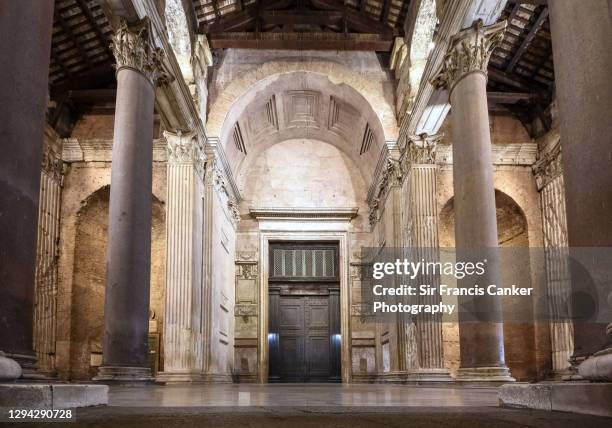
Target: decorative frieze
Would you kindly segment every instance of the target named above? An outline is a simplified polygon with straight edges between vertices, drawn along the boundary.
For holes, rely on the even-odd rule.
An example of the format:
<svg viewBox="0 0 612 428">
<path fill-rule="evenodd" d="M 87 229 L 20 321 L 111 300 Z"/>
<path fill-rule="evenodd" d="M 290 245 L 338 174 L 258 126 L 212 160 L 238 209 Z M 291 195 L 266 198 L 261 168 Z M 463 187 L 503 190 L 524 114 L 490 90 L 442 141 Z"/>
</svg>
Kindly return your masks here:
<svg viewBox="0 0 612 428">
<path fill-rule="evenodd" d="M 488 63 L 493 50 L 502 42 L 507 24 L 506 20 L 489 26 L 484 26 L 482 20 L 477 20 L 471 27 L 460 32 L 452 37 L 442 65 L 431 82 L 433 86 L 439 89 L 445 89 L 451 92 L 459 81 L 468 74 L 476 72 L 481 73 L 487 76 Z"/>
<path fill-rule="evenodd" d="M 111 48 L 116 60 L 116 66 L 117 72 L 124 68 L 128 68 L 136 71 L 144 75 L 151 84 L 155 85 L 159 78 L 168 79 L 168 75 L 164 73 L 162 64 L 163 50 L 156 48 L 152 37 L 151 24 L 148 18 L 144 17 L 138 24 L 128 26 L 127 22 L 123 21 L 112 37 Z"/>
</svg>

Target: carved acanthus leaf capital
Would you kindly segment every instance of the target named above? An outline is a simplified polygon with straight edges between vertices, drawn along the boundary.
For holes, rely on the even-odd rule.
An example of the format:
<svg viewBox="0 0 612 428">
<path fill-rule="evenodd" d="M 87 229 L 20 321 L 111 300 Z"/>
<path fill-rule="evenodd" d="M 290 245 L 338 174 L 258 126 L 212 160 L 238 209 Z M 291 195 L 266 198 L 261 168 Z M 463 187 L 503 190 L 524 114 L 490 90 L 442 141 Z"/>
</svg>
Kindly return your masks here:
<svg viewBox="0 0 612 428">
<path fill-rule="evenodd" d="M 163 51 L 155 46 L 152 36 L 151 22 L 145 17 L 138 23 L 134 25 L 129 25 L 123 20 L 119 27 L 112 36 L 111 48 L 116 60 L 116 66 L 117 72 L 124 68 L 132 69 L 144 75 L 151 84 L 155 85 L 158 79 L 169 80 L 168 74 L 164 72 L 163 61 Z"/>
<path fill-rule="evenodd" d="M 485 27 L 481 20 L 477 20 L 470 28 L 463 30 L 451 38 L 447 53 L 444 58 L 443 63 L 435 77 L 431 82 L 437 89 L 446 89 L 450 93 L 458 82 L 469 73 L 480 72 L 486 76 L 489 59 L 493 51 L 502 42 L 507 25 L 506 21 L 501 22 Z"/>
<path fill-rule="evenodd" d="M 533 166 L 533 170 L 536 180 L 538 190 L 542 190 L 546 186 L 555 179 L 563 174 L 563 170 L 561 150 L 561 146 L 558 144 L 551 150 L 541 155 L 537 162 Z"/>
<path fill-rule="evenodd" d="M 410 137 L 407 145 L 403 160 L 403 166 L 406 170 L 413 165 L 434 164 L 436 163 L 436 149 L 437 145 L 444 135 L 440 134 L 432 135 L 424 134 Z"/>
</svg>

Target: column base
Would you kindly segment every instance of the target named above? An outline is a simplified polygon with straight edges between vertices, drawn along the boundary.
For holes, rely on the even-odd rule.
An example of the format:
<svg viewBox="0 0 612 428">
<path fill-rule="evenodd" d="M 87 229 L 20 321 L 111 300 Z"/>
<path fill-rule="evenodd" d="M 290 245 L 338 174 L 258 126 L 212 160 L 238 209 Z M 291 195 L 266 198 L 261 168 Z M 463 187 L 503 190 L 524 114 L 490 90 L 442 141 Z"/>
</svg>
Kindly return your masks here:
<svg viewBox="0 0 612 428">
<path fill-rule="evenodd" d="M 508 367 L 502 366 L 504 367 L 486 367 L 464 368 L 459 368 L 456 377 L 456 382 L 469 384 L 472 385 L 476 385 L 480 383 L 487 386 L 498 385 L 516 381 L 511 375 Z"/>
<path fill-rule="evenodd" d="M 410 371 L 407 375 L 406 379 L 408 383 L 426 384 L 431 383 L 448 383 L 453 382 L 453 378 L 452 378 L 448 369 L 444 368 L 422 368 L 414 371 Z"/>
<path fill-rule="evenodd" d="M 595 381 L 612 382 L 612 348 L 597 352 L 582 362 L 578 367 L 578 374 L 584 379 Z"/>
<path fill-rule="evenodd" d="M 182 383 L 199 382 L 203 382 L 203 374 L 200 372 L 187 371 L 183 372 L 159 372 L 155 378 L 156 383 Z"/>
<path fill-rule="evenodd" d="M 18 379 L 22 376 L 22 369 L 18 362 L 13 359 L 8 357 L 2 352 L 0 352 L 0 381 L 10 381 Z"/>
<path fill-rule="evenodd" d="M 150 368 L 146 367 L 109 366 L 100 366 L 98 369 L 98 374 L 92 380 L 105 383 L 107 382 L 112 383 L 151 383 L 155 380 L 151 375 Z"/>
</svg>

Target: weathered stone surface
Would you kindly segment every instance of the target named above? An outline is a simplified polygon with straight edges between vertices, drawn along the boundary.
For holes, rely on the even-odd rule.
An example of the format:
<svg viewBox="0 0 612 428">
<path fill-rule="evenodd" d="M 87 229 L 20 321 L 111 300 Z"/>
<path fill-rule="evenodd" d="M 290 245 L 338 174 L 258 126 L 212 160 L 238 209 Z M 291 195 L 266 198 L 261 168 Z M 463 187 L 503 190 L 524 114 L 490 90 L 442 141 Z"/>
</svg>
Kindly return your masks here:
<svg viewBox="0 0 612 428">
<path fill-rule="evenodd" d="M 499 394 L 500 405 L 508 407 L 521 407 L 542 410 L 552 410 L 551 395 L 552 388 L 551 385 L 541 384 L 512 384 L 500 387 Z"/>
<path fill-rule="evenodd" d="M 0 401 L 3 407 L 11 407 L 16 408 L 20 407 L 45 408 L 52 408 L 52 390 L 50 385 L 22 384 L 0 384 Z"/>
<path fill-rule="evenodd" d="M 499 388 L 500 405 L 504 407 L 521 407 L 534 409 L 560 411 L 603 416 L 612 416 L 612 383 L 588 383 L 566 382 L 553 382 L 538 384 L 523 384 L 505 385 Z"/>
<path fill-rule="evenodd" d="M 108 404 L 108 393 L 109 387 L 106 385 L 86 385 L 64 384 L 55 384 L 50 386 L 52 387 L 53 408 L 71 408 L 104 405 Z"/>
</svg>

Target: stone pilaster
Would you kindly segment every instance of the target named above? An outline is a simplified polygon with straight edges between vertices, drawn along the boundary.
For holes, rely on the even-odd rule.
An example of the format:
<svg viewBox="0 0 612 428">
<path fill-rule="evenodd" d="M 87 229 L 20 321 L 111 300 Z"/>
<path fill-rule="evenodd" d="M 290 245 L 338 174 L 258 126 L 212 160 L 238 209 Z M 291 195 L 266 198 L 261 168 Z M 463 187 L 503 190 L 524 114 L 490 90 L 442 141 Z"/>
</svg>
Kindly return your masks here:
<svg viewBox="0 0 612 428">
<path fill-rule="evenodd" d="M 0 381 L 31 376 L 36 368 L 36 356 L 33 350 L 33 310 L 34 306 L 38 208 L 40 187 L 40 169 L 43 145 L 43 134 L 47 101 L 48 79 L 54 4 L 53 0 L 25 0 L 2 2 L 0 17 L 0 53 L 3 63 L 0 69 L 0 91 L 2 95 L 0 133 L 0 215 L 0 310 L 2 326 L 0 330 Z"/>
<path fill-rule="evenodd" d="M 53 140 L 58 136 L 51 131 L 46 141 L 40 177 L 41 183 L 39 203 L 37 254 L 37 260 L 35 276 L 36 287 L 34 313 L 34 349 L 37 356 L 39 372 L 51 377 L 55 375 L 55 352 L 57 315 L 57 292 L 58 282 L 59 230 L 61 193 L 64 169 L 64 165 L 61 158 L 61 146 L 56 148 Z"/>
<path fill-rule="evenodd" d="M 164 132 L 168 147 L 167 175 L 166 226 L 167 251 L 166 260 L 166 292 L 164 338 L 164 371 L 157 376 L 158 380 L 169 381 L 193 381 L 199 378 L 202 368 L 201 294 L 202 278 L 202 206 L 205 156 L 194 132 Z"/>
<path fill-rule="evenodd" d="M 569 361 L 573 351 L 573 328 L 569 306 L 571 293 L 571 277 L 568 263 L 569 259 L 564 182 L 562 172 L 562 162 L 559 141 L 551 149 L 542 154 L 533 168 L 540 195 L 542 211 L 548 298 L 552 355 L 552 377 L 559 377 L 569 375 L 570 365 Z"/>
<path fill-rule="evenodd" d="M 487 260 L 487 267 L 484 274 L 478 277 L 479 283 L 499 284 L 501 269 L 497 247 L 498 243 L 490 130 L 486 90 L 488 61 L 494 48 L 502 41 L 506 23 L 502 22 L 488 27 L 483 26 L 482 21 L 476 21 L 473 26 L 460 32 L 451 39 L 444 61 L 432 84 L 449 92 L 452 112 L 451 123 L 453 134 L 453 172 L 455 215 L 455 238 L 458 261 L 478 261 Z M 502 307 L 501 297 L 485 295 L 470 298 L 460 297 L 459 320 L 461 359 L 457 380 L 470 382 L 474 381 L 501 382 L 513 381 L 505 364 Z M 467 278 L 458 281 L 458 287 L 474 287 L 474 279 Z"/>
<path fill-rule="evenodd" d="M 155 85 L 161 74 L 161 52 L 154 46 L 149 19 L 145 19 L 133 26 L 122 23 L 114 35 L 112 47 L 117 63 L 117 89 L 112 158 L 107 264 L 107 279 L 105 296 L 103 360 L 95 380 L 106 381 L 147 381 L 151 379 L 148 357 L 148 332 L 150 281 L 152 195 L 152 167 Z"/>
<path fill-rule="evenodd" d="M 407 200 L 403 207 L 407 214 L 405 219 L 407 226 L 403 245 L 412 253 L 408 256 L 413 260 L 431 262 L 439 261 L 438 219 L 436 193 L 436 179 L 437 169 L 435 152 L 437 143 L 442 136 L 433 136 L 421 135 L 410 140 L 403 154 L 401 162 L 405 177 L 405 191 Z M 417 354 L 417 366 L 408 371 L 408 380 L 426 382 L 451 381 L 450 373 L 444 366 L 442 326 L 442 315 L 421 313 L 415 318 Z M 417 278 L 420 284 L 429 284 L 437 289 L 440 282 L 439 275 L 429 275 Z M 420 296 L 418 304 L 439 304 L 440 296 Z"/>
</svg>

